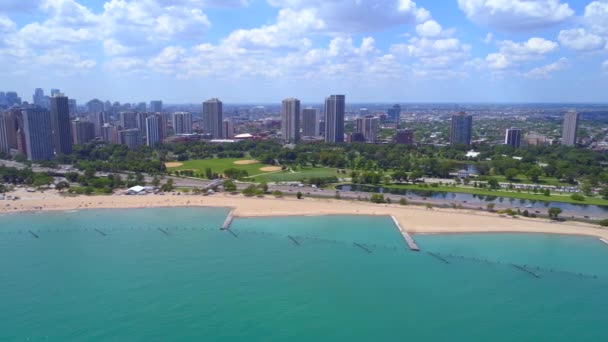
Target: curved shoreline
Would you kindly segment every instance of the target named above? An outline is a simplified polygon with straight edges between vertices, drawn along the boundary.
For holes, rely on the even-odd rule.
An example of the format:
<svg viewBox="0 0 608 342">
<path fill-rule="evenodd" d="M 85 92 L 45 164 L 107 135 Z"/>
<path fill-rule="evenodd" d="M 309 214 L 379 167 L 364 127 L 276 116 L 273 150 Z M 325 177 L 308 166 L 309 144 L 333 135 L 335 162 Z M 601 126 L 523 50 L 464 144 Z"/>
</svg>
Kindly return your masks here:
<svg viewBox="0 0 608 342">
<path fill-rule="evenodd" d="M 589 224 L 577 222 L 557 222 L 541 219 L 501 217 L 494 213 L 465 210 L 443 209 L 429 209 L 413 206 L 401 206 L 397 204 L 375 204 L 366 202 L 326 199 L 307 198 L 300 200 L 293 198 L 248 198 L 241 195 L 217 194 L 210 196 L 186 195 L 164 195 L 128 196 L 120 195 L 65 197 L 52 192 L 44 193 L 26 193 L 19 201 L 0 201 L 0 214 L 27 212 L 63 211 L 91 209 L 119 209 L 165 207 L 220 207 L 233 209 L 235 218 L 254 217 L 317 216 L 330 215 L 366 215 L 394 217 L 407 232 L 413 234 L 489 233 L 533 233 L 590 236 L 608 240 L 608 230 Z"/>
</svg>

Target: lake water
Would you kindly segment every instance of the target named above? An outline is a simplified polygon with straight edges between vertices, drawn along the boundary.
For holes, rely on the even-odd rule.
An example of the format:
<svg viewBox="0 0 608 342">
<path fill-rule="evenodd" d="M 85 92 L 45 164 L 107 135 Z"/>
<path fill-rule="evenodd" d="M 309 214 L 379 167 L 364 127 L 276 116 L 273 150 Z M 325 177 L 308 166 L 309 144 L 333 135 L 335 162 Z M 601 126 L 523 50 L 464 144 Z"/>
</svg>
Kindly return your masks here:
<svg viewBox="0 0 608 342">
<path fill-rule="evenodd" d="M 438 341 L 608 341 L 608 246 L 593 238 L 516 234 L 419 235 L 415 237 L 423 252 L 408 251 L 389 217 L 343 216 L 235 219 L 232 230 L 237 237 L 218 229 L 229 210 L 193 208 L 134 209 L 130 210 L 98 210 L 0 216 L 0 341 L 97 341 L 101 340 L 156 341 L 389 341 L 419 340 Z"/>
<path fill-rule="evenodd" d="M 469 205 L 481 207 L 485 209 L 487 203 L 495 203 L 515 208 L 539 210 L 545 215 L 549 207 L 557 207 L 561 209 L 565 212 L 573 212 L 596 217 L 608 217 L 608 206 L 603 206 L 567 203 L 546 201 L 544 196 L 540 195 L 537 201 L 496 196 L 488 196 L 450 192 L 434 191 L 430 187 L 428 191 L 390 188 L 386 188 L 379 186 L 359 185 L 352 184 L 348 185 L 339 185 L 336 187 L 340 190 L 379 193 L 405 196 L 409 198 L 421 200 L 425 198 L 442 200 L 454 202 L 465 202 Z"/>
</svg>

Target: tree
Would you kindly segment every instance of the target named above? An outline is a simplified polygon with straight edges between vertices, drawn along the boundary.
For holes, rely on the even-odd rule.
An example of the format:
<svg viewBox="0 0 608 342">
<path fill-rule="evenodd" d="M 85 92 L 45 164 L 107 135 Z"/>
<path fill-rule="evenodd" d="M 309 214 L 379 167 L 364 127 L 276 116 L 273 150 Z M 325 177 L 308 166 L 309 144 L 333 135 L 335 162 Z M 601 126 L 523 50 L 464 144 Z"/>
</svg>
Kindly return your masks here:
<svg viewBox="0 0 608 342">
<path fill-rule="evenodd" d="M 70 186 L 68 182 L 64 181 L 60 181 L 55 185 L 55 189 L 61 192 L 62 191 L 66 189 L 69 189 Z"/>
<path fill-rule="evenodd" d="M 489 178 L 488 180 L 488 184 L 490 188 L 495 190 L 500 188 L 499 182 L 498 182 L 496 178 Z"/>
<path fill-rule="evenodd" d="M 542 174 L 542 173 L 541 169 L 537 167 L 533 167 L 527 172 L 527 176 L 532 182 L 537 183 L 539 182 L 539 178 Z"/>
<path fill-rule="evenodd" d="M 370 202 L 375 203 L 382 204 L 380 203 L 385 203 L 385 199 L 383 194 L 372 194 L 371 199 L 370 197 Z"/>
<path fill-rule="evenodd" d="M 205 177 L 208 179 L 213 179 L 214 177 L 213 172 L 211 168 L 206 168 L 205 171 Z"/>
<path fill-rule="evenodd" d="M 406 205 L 408 204 L 407 199 L 403 198 L 401 198 L 399 202 L 400 205 Z"/>
<path fill-rule="evenodd" d="M 155 187 L 158 187 L 160 184 L 160 180 L 159 178 L 155 176 L 152 181 L 152 185 Z"/>
<path fill-rule="evenodd" d="M 548 209 L 548 211 L 549 217 L 555 220 L 557 220 L 559 215 L 560 213 L 561 215 L 562 211 L 560 208 L 554 207 L 552 207 Z"/>
<path fill-rule="evenodd" d="M 336 199 L 341 199 L 341 196 L 339 191 L 336 191 L 334 197 Z"/>
<path fill-rule="evenodd" d="M 487 203 L 487 206 L 486 204 L 487 211 L 492 212 L 493 212 L 495 207 L 495 203 Z"/>
<path fill-rule="evenodd" d="M 603 227 L 608 227 L 608 219 L 603 219 L 605 220 L 602 220 L 598 223 Z"/>
<path fill-rule="evenodd" d="M 252 184 L 252 185 L 249 186 L 242 191 L 243 195 L 244 195 L 247 197 L 252 197 L 261 194 L 261 190 L 256 187 L 256 186 Z"/>
<path fill-rule="evenodd" d="M 264 182 L 260 183 L 258 187 L 259 187 L 259 188 L 263 193 L 267 193 L 268 191 L 268 186 L 267 182 Z"/>
<path fill-rule="evenodd" d="M 95 170 L 91 168 L 86 168 L 84 172 L 84 176 L 88 179 L 94 178 L 95 176 Z"/>
<path fill-rule="evenodd" d="M 302 199 L 302 193 L 298 191 L 296 195 L 297 199 Z"/>
<path fill-rule="evenodd" d="M 506 170 L 505 170 L 504 174 L 506 179 L 511 182 L 516 180 L 516 178 L 519 173 L 518 169 L 510 168 Z"/>
<path fill-rule="evenodd" d="M 67 172 L 65 175 L 66 179 L 71 182 L 77 182 L 79 175 L 77 172 Z"/>
<path fill-rule="evenodd" d="M 279 191 L 280 190 L 276 190 L 272 192 L 272 195 L 278 198 L 283 197 L 283 192 Z"/>
<path fill-rule="evenodd" d="M 161 186 L 161 191 L 165 192 L 169 192 L 173 190 L 173 179 L 169 178 L 164 185 Z"/>
<path fill-rule="evenodd" d="M 224 190 L 228 192 L 233 192 L 237 190 L 237 188 L 234 182 L 230 180 L 225 180 L 223 183 Z"/>
</svg>

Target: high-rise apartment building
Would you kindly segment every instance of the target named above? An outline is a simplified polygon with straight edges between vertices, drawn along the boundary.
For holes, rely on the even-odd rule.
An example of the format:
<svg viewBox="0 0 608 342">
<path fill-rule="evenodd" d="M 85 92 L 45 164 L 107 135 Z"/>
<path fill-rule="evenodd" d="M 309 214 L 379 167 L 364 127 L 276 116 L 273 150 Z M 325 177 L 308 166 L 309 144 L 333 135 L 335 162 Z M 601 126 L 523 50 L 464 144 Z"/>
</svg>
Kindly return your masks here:
<svg viewBox="0 0 608 342">
<path fill-rule="evenodd" d="M 192 134 L 192 114 L 187 112 L 177 112 L 172 115 L 173 130 L 174 134 Z"/>
<path fill-rule="evenodd" d="M 51 121 L 53 133 L 53 147 L 56 155 L 62 154 L 66 155 L 72 153 L 72 140 L 71 123 L 69 113 L 69 106 L 67 97 L 60 93 L 56 93 L 50 100 L 51 106 Z"/>
<path fill-rule="evenodd" d="M 41 88 L 36 88 L 34 93 L 32 97 L 32 103 L 37 106 L 44 107 L 46 107 L 46 101 L 44 93 L 44 90 Z"/>
<path fill-rule="evenodd" d="M 105 123 L 101 128 L 101 137 L 104 142 L 111 143 L 116 143 L 114 144 L 120 143 L 119 135 L 117 130 L 116 127 L 108 123 Z"/>
<path fill-rule="evenodd" d="M 127 111 L 123 112 L 120 112 L 119 116 L 120 120 L 120 125 L 122 130 L 126 130 L 135 129 L 139 128 L 138 121 L 138 113 L 134 112 Z"/>
<path fill-rule="evenodd" d="M 51 117 L 49 110 L 38 107 L 31 107 L 29 108 L 23 109 L 22 113 L 24 126 L 25 142 L 26 153 L 28 160 L 33 161 L 51 160 L 54 156 L 53 151 L 53 139 Z"/>
<path fill-rule="evenodd" d="M 506 130 L 505 137 L 505 145 L 507 145 L 511 146 L 515 148 L 519 148 L 521 145 L 522 137 L 522 133 L 521 129 L 515 128 L 510 128 Z"/>
<path fill-rule="evenodd" d="M 396 104 L 387 110 L 387 112 L 388 120 L 391 122 L 398 123 L 400 119 L 401 111 L 401 106 L 398 104 Z"/>
<path fill-rule="evenodd" d="M 213 98 L 208 100 L 203 103 L 203 110 L 202 114 L 203 118 L 203 128 L 205 133 L 211 134 L 214 139 L 221 139 L 222 137 L 223 106 L 221 101 L 217 98 Z"/>
<path fill-rule="evenodd" d="M 22 119 L 21 109 L 12 109 L 5 112 L 0 118 L 5 128 L 4 132 L 8 150 L 9 151 L 12 149 L 18 149 L 18 138 L 17 133 L 23 122 Z"/>
<path fill-rule="evenodd" d="M 344 142 L 344 126 L 345 104 L 345 95 L 331 95 L 325 99 L 325 118 L 324 122 L 325 128 L 325 141 L 329 143 L 340 143 Z"/>
<path fill-rule="evenodd" d="M 365 117 L 356 119 L 356 133 L 362 134 L 366 142 L 371 143 L 375 143 L 377 139 L 377 134 L 379 126 L 379 118 L 371 116 Z"/>
<path fill-rule="evenodd" d="M 73 143 L 81 145 L 82 144 L 86 144 L 90 142 L 95 139 L 95 125 L 91 122 L 77 119 L 77 120 L 72 121 L 72 127 Z"/>
<path fill-rule="evenodd" d="M 77 103 L 75 99 L 68 99 L 69 113 L 72 117 L 76 116 L 77 112 Z"/>
<path fill-rule="evenodd" d="M 6 114 L 2 113 L 0 113 L 0 152 L 2 153 L 9 154 L 11 149 L 9 144 L 8 137 L 8 130 L 10 129 L 7 125 L 8 121 L 5 117 Z"/>
<path fill-rule="evenodd" d="M 142 145 L 142 139 L 140 130 L 135 128 L 135 129 L 122 130 L 119 133 L 120 144 L 126 145 L 130 149 L 136 149 Z"/>
<path fill-rule="evenodd" d="M 95 128 L 95 135 L 101 137 L 102 135 L 102 127 L 107 123 L 109 123 L 109 121 L 107 113 L 103 111 L 101 111 L 92 114 L 93 121 Z"/>
<path fill-rule="evenodd" d="M 233 138 L 234 136 L 234 127 L 233 123 L 231 119 L 225 119 L 227 120 L 223 120 L 222 133 L 223 138 L 228 139 Z"/>
<path fill-rule="evenodd" d="M 157 113 L 161 113 L 163 110 L 163 102 L 159 100 L 154 100 L 150 102 L 150 112 Z"/>
<path fill-rule="evenodd" d="M 157 145 L 162 142 L 162 133 L 161 129 L 162 123 L 162 116 L 159 114 L 154 114 L 146 117 L 146 125 L 145 129 L 146 135 L 146 145 L 152 147 Z"/>
<path fill-rule="evenodd" d="M 299 142 L 300 138 L 300 100 L 293 98 L 289 98 L 282 101 L 281 121 L 281 125 L 282 137 L 285 142 L 290 143 L 295 143 Z"/>
<path fill-rule="evenodd" d="M 319 135 L 318 128 L 317 109 L 313 108 L 306 108 L 302 110 L 302 131 L 303 136 L 311 137 L 315 137 Z"/>
<path fill-rule="evenodd" d="M 562 141 L 562 145 L 572 146 L 576 144 L 577 140 L 577 133 L 579 121 L 579 114 L 575 111 L 570 111 L 565 114 L 563 125 Z"/>
<path fill-rule="evenodd" d="M 451 120 L 450 143 L 453 144 L 457 144 L 470 145 L 472 137 L 472 116 L 467 114 L 464 112 L 460 112 L 456 114 L 453 114 Z"/>
<path fill-rule="evenodd" d="M 410 129 L 401 129 L 396 132 L 395 139 L 395 143 L 400 144 L 413 144 L 414 142 L 414 131 Z"/>
<path fill-rule="evenodd" d="M 137 122 L 137 127 L 141 132 L 145 132 L 146 128 L 146 120 L 149 115 L 149 113 L 143 112 L 139 112 L 136 114 Z"/>
<path fill-rule="evenodd" d="M 104 102 L 101 101 L 97 99 L 93 99 L 88 102 L 86 106 L 87 108 L 90 113 L 96 113 L 104 111 Z"/>
</svg>

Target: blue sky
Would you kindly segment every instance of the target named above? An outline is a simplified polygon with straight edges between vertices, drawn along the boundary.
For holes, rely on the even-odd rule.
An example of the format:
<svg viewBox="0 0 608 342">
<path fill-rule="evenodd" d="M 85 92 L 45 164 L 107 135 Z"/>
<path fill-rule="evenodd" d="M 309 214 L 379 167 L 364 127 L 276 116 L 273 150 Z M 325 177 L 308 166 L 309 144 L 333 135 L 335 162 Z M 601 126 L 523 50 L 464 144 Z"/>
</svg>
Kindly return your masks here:
<svg viewBox="0 0 608 342">
<path fill-rule="evenodd" d="M 324 96 L 334 93 L 346 93 L 348 102 L 607 102 L 608 72 L 608 0 L 585 1 L 537 0 L 165 0 L 1 0 L 0 8 L 0 78 L 3 90 L 17 90 L 24 99 L 29 99 L 35 87 L 60 88 L 69 96 L 83 102 L 92 98 L 133 102 L 161 99 L 168 103 L 199 102 L 217 96 L 226 102 L 278 102 L 283 98 L 294 96 L 306 102 L 321 102 Z"/>
</svg>

